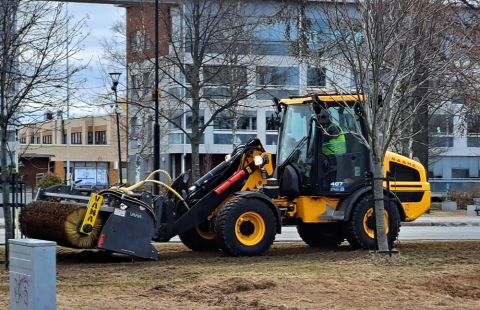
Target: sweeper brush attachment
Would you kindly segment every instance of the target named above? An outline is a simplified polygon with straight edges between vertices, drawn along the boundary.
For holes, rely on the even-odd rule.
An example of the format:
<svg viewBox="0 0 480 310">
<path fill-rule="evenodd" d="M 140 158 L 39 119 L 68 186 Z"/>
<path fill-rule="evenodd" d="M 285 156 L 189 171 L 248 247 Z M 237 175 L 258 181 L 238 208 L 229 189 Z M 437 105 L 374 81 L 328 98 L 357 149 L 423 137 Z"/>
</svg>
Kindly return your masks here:
<svg viewBox="0 0 480 310">
<path fill-rule="evenodd" d="M 90 234 L 84 234 L 78 231 L 85 217 L 87 209 L 86 206 L 75 204 L 66 204 L 62 203 L 37 200 L 27 205 L 20 216 L 21 230 L 29 238 L 41 239 L 55 241 L 62 246 L 77 248 L 87 249 L 95 247 L 104 223 L 101 217 L 97 217 Z"/>
</svg>

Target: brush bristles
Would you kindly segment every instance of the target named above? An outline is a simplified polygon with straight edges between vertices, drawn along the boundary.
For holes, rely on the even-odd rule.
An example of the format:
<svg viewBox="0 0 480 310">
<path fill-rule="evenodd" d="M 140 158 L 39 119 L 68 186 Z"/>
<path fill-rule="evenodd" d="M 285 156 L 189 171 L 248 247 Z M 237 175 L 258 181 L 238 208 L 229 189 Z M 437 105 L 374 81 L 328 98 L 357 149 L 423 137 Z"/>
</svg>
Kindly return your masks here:
<svg viewBox="0 0 480 310">
<path fill-rule="evenodd" d="M 96 221 L 91 234 L 87 235 L 77 232 L 77 227 L 84 218 L 86 211 L 86 207 L 72 204 L 65 204 L 43 201 L 36 201 L 27 205 L 21 214 L 20 220 L 22 233 L 31 238 L 54 241 L 63 246 L 75 248 L 82 248 L 86 249 L 95 247 L 103 225 L 103 221 L 99 215 Z"/>
</svg>

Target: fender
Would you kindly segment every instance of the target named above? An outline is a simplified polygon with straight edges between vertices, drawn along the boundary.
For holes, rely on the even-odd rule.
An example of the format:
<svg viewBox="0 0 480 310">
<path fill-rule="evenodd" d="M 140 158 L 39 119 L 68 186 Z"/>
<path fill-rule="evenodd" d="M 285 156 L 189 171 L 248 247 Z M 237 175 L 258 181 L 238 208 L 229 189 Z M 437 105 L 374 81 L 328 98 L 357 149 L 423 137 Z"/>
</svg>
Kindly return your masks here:
<svg viewBox="0 0 480 310">
<path fill-rule="evenodd" d="M 351 194 L 346 198 L 340 202 L 338 207 L 335 213 L 338 214 L 342 214 L 343 212 L 343 217 L 342 221 L 348 221 L 352 212 L 354 206 L 357 201 L 363 196 L 372 192 L 372 186 L 368 186 L 364 187 L 358 189 Z M 400 200 L 394 193 L 390 191 L 390 196 L 395 203 L 399 212 L 401 220 L 404 221 L 406 216 L 405 210 L 404 210 Z M 384 188 L 384 194 L 387 194 L 387 189 Z"/>
<path fill-rule="evenodd" d="M 240 192 L 235 192 L 234 195 L 243 196 L 249 198 L 257 198 L 265 202 L 271 208 L 273 213 L 274 213 L 277 225 L 276 233 L 281 235 L 281 226 L 282 228 L 281 216 L 280 212 L 277 206 L 271 199 L 271 198 L 264 194 L 259 192 L 238 191 Z"/>
</svg>

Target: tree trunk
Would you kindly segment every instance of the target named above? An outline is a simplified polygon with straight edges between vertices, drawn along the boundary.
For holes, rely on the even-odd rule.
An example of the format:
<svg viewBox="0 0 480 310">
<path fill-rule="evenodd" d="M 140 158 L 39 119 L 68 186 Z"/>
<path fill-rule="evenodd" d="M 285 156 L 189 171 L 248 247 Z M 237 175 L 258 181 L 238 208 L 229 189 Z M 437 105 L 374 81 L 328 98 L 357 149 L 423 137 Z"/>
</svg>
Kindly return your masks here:
<svg viewBox="0 0 480 310">
<path fill-rule="evenodd" d="M 13 220 L 10 206 L 9 187 L 8 181 L 9 171 L 7 164 L 7 122 L 2 122 L 0 129 L 0 135 L 1 139 L 0 152 L 1 177 L 1 182 L 2 188 L 1 192 L 3 197 L 2 201 L 3 205 L 4 216 L 5 222 L 5 244 L 7 244 L 9 239 L 13 239 L 12 230 L 13 232 Z"/>
<path fill-rule="evenodd" d="M 378 245 L 378 251 L 382 252 L 386 252 L 389 250 L 387 234 L 386 233 L 385 213 L 384 201 L 379 199 L 384 198 L 384 191 L 382 178 L 384 177 L 384 171 L 383 158 L 381 159 L 375 158 L 373 164 L 374 168 L 373 175 L 376 180 L 374 180 L 374 196 L 376 200 L 375 205 L 376 229 L 377 229 L 376 233 Z"/>
<path fill-rule="evenodd" d="M 237 133 L 238 123 L 237 114 L 236 110 L 233 110 L 232 115 L 232 146 L 234 150 L 237 146 Z"/>
<path fill-rule="evenodd" d="M 199 140 L 195 139 L 191 139 L 191 160 L 192 172 L 191 176 L 192 178 L 192 182 L 193 182 L 197 181 L 200 177 L 200 170 L 199 149 Z"/>
</svg>

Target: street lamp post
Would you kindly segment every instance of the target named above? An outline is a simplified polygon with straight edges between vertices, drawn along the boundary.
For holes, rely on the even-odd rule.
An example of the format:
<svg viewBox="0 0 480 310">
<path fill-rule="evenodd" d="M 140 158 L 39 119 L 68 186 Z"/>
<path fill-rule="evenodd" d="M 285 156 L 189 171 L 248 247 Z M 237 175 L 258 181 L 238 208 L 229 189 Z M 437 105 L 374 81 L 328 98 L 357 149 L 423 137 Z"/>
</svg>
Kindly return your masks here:
<svg viewBox="0 0 480 310">
<path fill-rule="evenodd" d="M 155 104 L 154 127 L 153 156 L 154 160 L 153 167 L 153 171 L 157 171 L 160 167 L 160 130 L 159 119 L 158 115 L 159 111 L 158 84 L 159 86 L 159 0 L 156 0 L 155 3 L 155 99 Z M 154 183 L 153 191 L 154 195 L 159 195 L 159 188 L 158 184 Z M 156 181 L 160 181 L 158 172 L 154 177 Z"/>
<path fill-rule="evenodd" d="M 112 109 L 114 106 L 115 108 L 117 127 L 117 131 L 118 153 L 118 158 L 119 162 L 118 166 L 119 172 L 119 184 L 123 183 L 122 172 L 121 150 L 120 133 L 119 118 L 119 114 L 121 114 L 122 110 L 120 106 L 118 104 L 117 91 L 117 87 L 121 73 L 109 73 L 111 77 L 113 86 L 110 88 L 114 91 L 115 95 L 115 104 L 111 104 Z"/>
</svg>

